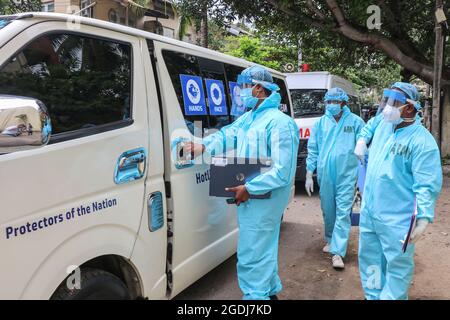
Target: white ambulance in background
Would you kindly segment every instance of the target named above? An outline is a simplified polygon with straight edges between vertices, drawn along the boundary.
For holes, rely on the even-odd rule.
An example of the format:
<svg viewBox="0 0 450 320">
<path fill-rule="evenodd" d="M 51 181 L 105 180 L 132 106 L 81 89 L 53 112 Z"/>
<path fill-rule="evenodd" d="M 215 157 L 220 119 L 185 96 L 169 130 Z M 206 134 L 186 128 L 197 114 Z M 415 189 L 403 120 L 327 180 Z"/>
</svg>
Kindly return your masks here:
<svg viewBox="0 0 450 320">
<path fill-rule="evenodd" d="M 225 199 L 209 196 L 210 166 L 206 163 L 193 164 L 184 158 L 181 138 L 189 140 L 202 137 L 234 121 L 242 113 L 242 106 L 235 97 L 237 76 L 252 63 L 193 45 L 140 30 L 95 19 L 48 13 L 27 13 L 13 16 L 0 16 L 0 259 L 0 299 L 170 299 L 235 253 L 238 233 L 235 205 L 227 205 Z M 283 112 L 292 116 L 291 102 L 284 75 L 271 69 L 274 80 L 281 88 Z"/>
<path fill-rule="evenodd" d="M 348 105 L 352 112 L 361 117 L 361 113 L 358 94 L 353 84 L 349 81 L 340 77 L 327 72 L 301 72 L 297 73 L 289 73 L 285 74 L 291 96 L 293 106 L 295 121 L 300 129 L 300 143 L 298 157 L 296 179 L 298 181 L 305 181 L 306 173 L 307 143 L 314 125 L 324 113 L 325 107 L 323 99 L 326 92 L 331 88 L 338 87 L 346 91 L 350 99 Z"/>
</svg>

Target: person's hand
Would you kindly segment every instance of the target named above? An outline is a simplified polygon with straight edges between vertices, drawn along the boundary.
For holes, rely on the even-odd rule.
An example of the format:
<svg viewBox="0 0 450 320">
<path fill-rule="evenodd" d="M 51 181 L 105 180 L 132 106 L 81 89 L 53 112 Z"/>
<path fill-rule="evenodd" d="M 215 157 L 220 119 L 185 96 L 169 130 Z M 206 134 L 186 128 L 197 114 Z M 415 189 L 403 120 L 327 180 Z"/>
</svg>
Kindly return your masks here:
<svg viewBox="0 0 450 320">
<path fill-rule="evenodd" d="M 246 202 L 250 197 L 250 195 L 247 190 L 245 186 L 246 185 L 242 185 L 240 186 L 239 186 L 231 188 L 226 188 L 225 190 L 230 192 L 234 192 L 235 193 L 236 205 L 238 206 L 242 203 Z"/>
<path fill-rule="evenodd" d="M 203 144 L 196 144 L 192 142 L 187 142 L 184 147 L 182 151 L 186 154 L 184 155 L 191 154 L 192 158 L 195 158 L 204 153 L 205 147 Z"/>
<path fill-rule="evenodd" d="M 365 141 L 363 140 L 365 139 L 359 139 L 357 142 L 354 152 L 355 155 L 359 158 L 360 162 L 364 165 L 365 161 L 365 156 L 367 153 L 368 149 Z"/>
<path fill-rule="evenodd" d="M 314 187 L 313 176 L 313 172 L 308 171 L 306 175 L 306 179 L 305 186 L 306 191 L 309 197 L 311 197 L 311 195 L 314 191 Z"/>
<path fill-rule="evenodd" d="M 418 219 L 411 235 L 410 239 L 410 243 L 417 243 L 419 239 L 420 240 L 424 233 L 429 223 L 428 219 L 424 218 L 422 219 Z"/>
</svg>

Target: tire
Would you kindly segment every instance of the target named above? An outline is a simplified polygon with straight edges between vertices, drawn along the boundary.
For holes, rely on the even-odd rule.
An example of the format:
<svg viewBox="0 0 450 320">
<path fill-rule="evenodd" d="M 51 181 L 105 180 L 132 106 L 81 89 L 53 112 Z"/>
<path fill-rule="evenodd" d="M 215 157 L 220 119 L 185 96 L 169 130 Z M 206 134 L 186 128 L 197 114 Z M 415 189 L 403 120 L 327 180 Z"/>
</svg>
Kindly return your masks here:
<svg viewBox="0 0 450 320">
<path fill-rule="evenodd" d="M 81 289 L 69 289 L 66 284 L 66 280 L 62 283 L 52 296 L 51 300 L 130 300 L 130 294 L 128 289 L 124 283 L 116 276 L 108 272 L 102 270 L 87 268 L 81 270 Z"/>
</svg>

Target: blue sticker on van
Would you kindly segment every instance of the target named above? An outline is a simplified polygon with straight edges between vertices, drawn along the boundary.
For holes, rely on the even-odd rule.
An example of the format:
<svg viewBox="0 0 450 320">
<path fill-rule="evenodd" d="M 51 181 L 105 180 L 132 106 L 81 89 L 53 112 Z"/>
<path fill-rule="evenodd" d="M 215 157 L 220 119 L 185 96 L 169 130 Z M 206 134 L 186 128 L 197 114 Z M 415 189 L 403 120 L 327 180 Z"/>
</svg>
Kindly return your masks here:
<svg viewBox="0 0 450 320">
<path fill-rule="evenodd" d="M 235 82 L 229 82 L 229 89 L 231 94 L 232 104 L 231 110 L 230 114 L 233 116 L 240 116 L 246 112 L 245 107 L 244 107 L 240 97 L 240 89 L 239 85 Z"/>
<path fill-rule="evenodd" d="M 185 112 L 185 115 L 206 115 L 207 113 L 205 100 L 205 96 L 203 88 L 202 78 L 198 76 L 185 75 L 181 74 L 180 77 L 182 88 L 183 99 Z"/>
<path fill-rule="evenodd" d="M 208 102 L 211 115 L 227 115 L 228 113 L 226 101 L 226 97 L 223 82 L 219 80 L 206 79 L 205 81 L 208 95 Z"/>
</svg>

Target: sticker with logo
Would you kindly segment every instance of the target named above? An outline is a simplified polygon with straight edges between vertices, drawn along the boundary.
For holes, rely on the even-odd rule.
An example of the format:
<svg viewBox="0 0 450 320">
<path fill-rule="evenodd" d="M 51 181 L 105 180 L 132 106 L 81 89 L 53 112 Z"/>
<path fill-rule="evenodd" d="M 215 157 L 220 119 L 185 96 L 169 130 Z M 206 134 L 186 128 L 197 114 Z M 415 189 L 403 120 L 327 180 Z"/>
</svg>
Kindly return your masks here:
<svg viewBox="0 0 450 320">
<path fill-rule="evenodd" d="M 207 79 L 205 81 L 208 94 L 208 102 L 211 115 L 227 115 L 228 113 L 226 101 L 226 97 L 223 82 L 219 80 Z"/>
<path fill-rule="evenodd" d="M 207 113 L 205 99 L 205 95 L 203 89 L 203 82 L 201 77 L 181 74 L 180 78 L 182 86 L 183 99 L 184 103 L 185 115 L 206 115 Z"/>
</svg>

